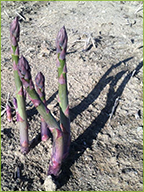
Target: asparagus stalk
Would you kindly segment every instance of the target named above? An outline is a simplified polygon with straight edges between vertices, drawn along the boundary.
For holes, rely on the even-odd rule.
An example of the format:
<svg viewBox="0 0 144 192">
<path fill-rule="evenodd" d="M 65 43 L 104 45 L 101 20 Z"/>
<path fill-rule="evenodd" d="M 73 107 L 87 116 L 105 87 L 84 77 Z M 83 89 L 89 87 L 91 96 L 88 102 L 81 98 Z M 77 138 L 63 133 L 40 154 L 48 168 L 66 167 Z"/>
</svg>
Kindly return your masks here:
<svg viewBox="0 0 144 192">
<path fill-rule="evenodd" d="M 45 94 L 45 79 L 44 75 L 40 72 L 39 72 L 36 77 L 35 80 L 36 84 L 37 92 L 39 96 L 45 105 L 46 105 Z M 48 136 L 49 134 L 48 130 L 49 131 L 46 123 L 42 116 L 41 117 L 41 140 L 43 141 L 45 141 L 50 137 Z"/>
<path fill-rule="evenodd" d="M 16 17 L 13 21 L 10 26 L 10 31 L 11 49 L 12 58 L 14 73 L 14 77 L 16 89 L 16 96 L 18 108 L 18 112 L 17 117 L 18 125 L 20 132 L 20 140 L 21 150 L 23 154 L 29 153 L 28 152 L 29 148 L 28 133 L 28 127 L 26 111 L 24 95 L 23 91 L 23 87 L 20 79 L 18 74 L 17 67 L 18 62 L 19 58 L 19 49 L 18 45 L 19 39 L 20 30 L 20 26 L 18 22 L 18 17 Z"/>
<path fill-rule="evenodd" d="M 28 94 L 30 98 L 37 110 L 46 122 L 53 136 L 53 143 L 52 156 L 50 162 L 49 170 L 48 171 L 48 175 L 51 175 L 58 176 L 61 166 L 63 154 L 63 138 L 62 131 L 60 127 L 55 119 L 52 115 L 50 111 L 42 101 L 39 96 L 37 92 L 35 90 L 34 85 L 32 80 L 30 71 L 30 67 L 26 59 L 22 56 L 19 60 L 18 65 L 18 70 L 20 78 L 22 82 L 25 87 Z"/>
<path fill-rule="evenodd" d="M 67 73 L 66 61 L 65 56 L 66 56 L 67 44 L 68 39 L 66 31 L 64 25 L 60 30 L 57 36 L 56 41 L 57 55 L 57 59 L 56 63 L 58 70 L 58 82 L 59 86 L 58 91 L 58 100 L 60 108 L 60 126 L 63 132 L 64 142 L 64 150 L 63 159 L 66 158 L 69 152 L 69 148 L 71 140 L 70 131 L 70 124 L 69 109 L 68 98 L 67 81 L 67 77 L 66 73 Z"/>
</svg>

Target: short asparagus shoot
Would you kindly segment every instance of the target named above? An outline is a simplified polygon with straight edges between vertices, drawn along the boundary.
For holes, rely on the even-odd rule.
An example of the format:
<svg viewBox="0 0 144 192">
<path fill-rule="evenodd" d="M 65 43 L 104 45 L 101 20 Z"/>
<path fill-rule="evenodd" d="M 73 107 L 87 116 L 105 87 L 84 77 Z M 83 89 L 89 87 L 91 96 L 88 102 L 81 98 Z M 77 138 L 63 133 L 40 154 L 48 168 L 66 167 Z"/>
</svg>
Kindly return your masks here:
<svg viewBox="0 0 144 192">
<path fill-rule="evenodd" d="M 44 75 L 40 72 L 39 72 L 36 77 L 35 80 L 37 91 L 38 94 L 41 99 L 46 106 L 45 93 L 45 79 Z M 45 121 L 41 115 L 41 139 L 42 141 L 46 141 L 49 137 L 48 134 L 49 136 L 49 132 L 48 127 Z"/>
</svg>

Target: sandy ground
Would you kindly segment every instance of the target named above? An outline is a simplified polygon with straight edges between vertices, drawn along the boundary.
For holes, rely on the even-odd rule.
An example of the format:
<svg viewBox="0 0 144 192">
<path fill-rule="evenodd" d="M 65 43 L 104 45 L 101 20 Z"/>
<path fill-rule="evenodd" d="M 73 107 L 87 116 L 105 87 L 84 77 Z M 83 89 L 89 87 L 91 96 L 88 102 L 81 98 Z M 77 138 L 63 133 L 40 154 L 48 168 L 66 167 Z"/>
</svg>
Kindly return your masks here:
<svg viewBox="0 0 144 192">
<path fill-rule="evenodd" d="M 19 15 L 21 29 L 19 46 L 20 48 L 20 54 L 25 56 L 29 62 L 32 70 L 33 80 L 39 71 L 44 73 L 46 80 L 46 97 L 48 106 L 55 117 L 59 120 L 59 109 L 57 103 L 57 87 L 56 51 L 55 42 L 56 36 L 61 27 L 65 25 L 69 39 L 67 52 L 68 84 L 71 122 L 71 131 L 72 141 L 68 158 L 63 164 L 61 173 L 59 177 L 56 181 L 56 190 L 67 191 L 82 191 L 86 190 L 103 191 L 143 191 L 143 72 L 143 11 L 142 2 L 81 2 L 73 1 L 75 2 L 1 2 L 1 110 L 3 111 L 7 102 L 8 94 L 10 95 L 9 100 L 12 106 L 13 96 L 15 96 L 15 89 L 12 65 L 10 51 L 9 28 L 10 24 L 15 16 Z M 19 138 L 19 132 L 16 121 L 15 111 L 13 109 L 13 122 L 8 123 L 6 119 L 6 113 L 1 114 L 1 191 L 46 191 L 44 181 L 46 181 L 52 145 L 51 140 L 44 142 L 40 142 L 40 116 L 27 98 L 27 112 L 29 124 L 29 139 L 34 141 L 34 145 L 31 148 L 30 152 L 25 156 L 20 153 Z"/>
</svg>

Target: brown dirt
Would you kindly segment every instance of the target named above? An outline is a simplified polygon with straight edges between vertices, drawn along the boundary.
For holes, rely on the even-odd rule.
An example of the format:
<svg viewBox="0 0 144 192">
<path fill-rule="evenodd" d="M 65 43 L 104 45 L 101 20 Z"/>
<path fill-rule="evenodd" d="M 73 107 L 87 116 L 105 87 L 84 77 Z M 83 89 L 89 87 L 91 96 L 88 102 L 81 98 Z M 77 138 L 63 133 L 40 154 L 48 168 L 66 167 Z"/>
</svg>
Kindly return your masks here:
<svg viewBox="0 0 144 192">
<path fill-rule="evenodd" d="M 59 177 L 56 181 L 57 190 L 66 191 L 82 191 L 86 190 L 103 191 L 127 191 L 131 190 L 138 191 L 143 191 L 143 78 L 143 10 L 137 10 L 143 2 L 81 2 L 73 1 L 75 2 L 1 2 L 1 105 L 5 107 L 9 92 L 10 96 L 9 102 L 12 102 L 15 94 L 15 89 L 10 51 L 9 28 L 11 22 L 18 13 L 25 18 L 20 18 L 21 33 L 20 38 L 20 53 L 24 55 L 30 63 L 32 70 L 33 80 L 39 71 L 44 73 L 46 80 L 46 95 L 48 106 L 57 119 L 59 119 L 59 109 L 57 103 L 57 82 L 56 55 L 55 40 L 57 33 L 64 24 L 69 37 L 67 58 L 69 99 L 70 107 L 72 141 L 69 156 L 62 166 L 62 171 Z M 19 138 L 19 131 L 17 127 L 16 119 L 14 109 L 13 111 L 14 121 L 10 123 L 7 122 L 5 113 L 1 116 L 1 191 L 44 191 L 44 181 L 45 181 L 51 153 L 51 139 L 44 143 L 40 141 L 40 116 L 27 98 L 27 110 L 29 125 L 29 139 L 35 141 L 28 155 L 24 156 L 20 153 Z M 85 41 L 91 33 L 94 45 L 91 40 L 84 51 Z M 118 104 L 115 109 L 112 118 L 109 118 L 116 100 L 118 100 Z"/>
</svg>

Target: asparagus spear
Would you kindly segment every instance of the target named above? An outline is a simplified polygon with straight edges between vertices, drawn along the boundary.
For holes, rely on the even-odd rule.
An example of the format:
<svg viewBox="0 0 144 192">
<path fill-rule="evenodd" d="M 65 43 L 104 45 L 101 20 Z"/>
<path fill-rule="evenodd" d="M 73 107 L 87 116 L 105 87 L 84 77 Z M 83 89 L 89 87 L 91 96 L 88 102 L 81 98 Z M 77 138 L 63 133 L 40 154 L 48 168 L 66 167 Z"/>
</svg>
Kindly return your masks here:
<svg viewBox="0 0 144 192">
<path fill-rule="evenodd" d="M 45 94 L 45 79 L 44 75 L 40 72 L 39 72 L 36 77 L 35 80 L 36 84 L 37 92 L 39 95 L 39 96 L 45 105 L 46 105 Z M 41 139 L 42 141 L 46 141 L 49 137 L 48 134 L 49 136 L 49 131 L 46 123 L 42 116 L 41 117 Z"/>
<path fill-rule="evenodd" d="M 20 79 L 18 74 L 17 67 L 18 62 L 19 58 L 19 49 L 18 45 L 19 39 L 20 30 L 20 26 L 18 22 L 18 17 L 16 17 L 13 21 L 10 26 L 10 31 L 11 49 L 12 58 L 14 73 L 14 77 L 16 89 L 16 95 L 18 108 L 18 112 L 17 117 L 18 125 L 20 132 L 20 140 L 21 150 L 23 154 L 29 153 L 28 152 L 29 148 L 28 133 L 28 127 L 26 111 L 24 95 L 23 91 L 23 87 Z"/>
<path fill-rule="evenodd" d="M 63 138 L 62 131 L 60 127 L 55 119 L 52 115 L 48 108 L 46 106 L 42 101 L 39 96 L 35 90 L 31 75 L 30 71 L 30 67 L 26 59 L 22 56 L 19 60 L 18 65 L 18 72 L 21 80 L 26 89 L 27 92 L 30 98 L 37 110 L 44 119 L 46 122 L 53 136 L 53 143 L 52 156 L 50 162 L 49 170 L 48 171 L 48 175 L 51 175 L 58 176 L 61 166 L 63 154 Z"/>
<path fill-rule="evenodd" d="M 66 158 L 69 152 L 69 148 L 71 140 L 70 133 L 70 124 L 69 109 L 68 98 L 67 81 L 67 77 L 66 75 L 67 71 L 66 62 L 65 55 L 66 57 L 67 43 L 68 39 L 66 31 L 64 25 L 60 30 L 57 36 L 56 41 L 57 55 L 57 59 L 56 63 L 58 70 L 58 81 L 59 85 L 58 96 L 58 100 L 60 108 L 60 126 L 63 132 L 64 142 L 64 150 L 63 159 Z"/>
</svg>

